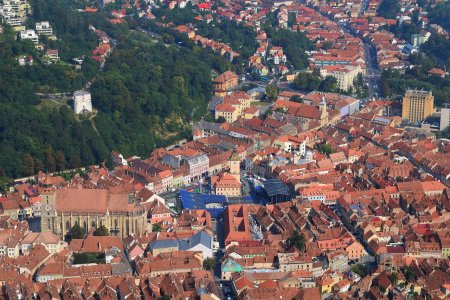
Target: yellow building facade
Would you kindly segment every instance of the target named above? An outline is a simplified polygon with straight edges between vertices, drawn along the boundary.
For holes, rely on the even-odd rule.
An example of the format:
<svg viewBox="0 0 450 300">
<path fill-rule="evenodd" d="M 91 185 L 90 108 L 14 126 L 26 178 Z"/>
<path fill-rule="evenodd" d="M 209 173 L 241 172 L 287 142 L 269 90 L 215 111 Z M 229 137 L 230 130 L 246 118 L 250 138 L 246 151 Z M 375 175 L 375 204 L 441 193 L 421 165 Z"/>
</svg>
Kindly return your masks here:
<svg viewBox="0 0 450 300">
<path fill-rule="evenodd" d="M 407 90 L 403 98 L 402 107 L 402 120 L 408 120 L 412 122 L 419 122 L 430 116 L 434 113 L 434 97 L 430 91 L 411 90 Z"/>
</svg>

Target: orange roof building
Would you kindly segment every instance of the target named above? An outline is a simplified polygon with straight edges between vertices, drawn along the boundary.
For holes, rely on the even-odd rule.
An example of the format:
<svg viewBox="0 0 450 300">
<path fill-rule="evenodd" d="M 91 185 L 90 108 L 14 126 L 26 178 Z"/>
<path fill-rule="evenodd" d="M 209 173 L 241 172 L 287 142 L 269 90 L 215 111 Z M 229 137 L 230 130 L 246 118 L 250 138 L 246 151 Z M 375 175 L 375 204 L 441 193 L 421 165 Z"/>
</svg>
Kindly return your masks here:
<svg viewBox="0 0 450 300">
<path fill-rule="evenodd" d="M 216 194 L 219 195 L 223 195 L 232 197 L 236 197 L 241 195 L 241 183 L 232 175 L 228 173 L 218 176 L 213 176 L 211 180 Z"/>
<path fill-rule="evenodd" d="M 251 240 L 250 227 L 248 216 L 248 209 L 247 205 L 229 205 L 224 212 L 224 222 L 225 244 L 228 245 L 232 243 L 232 242 L 247 241 Z"/>
</svg>

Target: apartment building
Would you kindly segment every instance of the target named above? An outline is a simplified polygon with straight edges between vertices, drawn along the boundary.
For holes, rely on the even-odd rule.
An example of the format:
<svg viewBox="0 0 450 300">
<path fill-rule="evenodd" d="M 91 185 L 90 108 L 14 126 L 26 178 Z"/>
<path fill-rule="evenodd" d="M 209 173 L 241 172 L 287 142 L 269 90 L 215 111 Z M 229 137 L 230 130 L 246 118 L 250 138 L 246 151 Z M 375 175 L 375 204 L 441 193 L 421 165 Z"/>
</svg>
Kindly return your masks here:
<svg viewBox="0 0 450 300">
<path fill-rule="evenodd" d="M 450 104 L 448 103 L 444 103 L 441 109 L 440 122 L 440 131 L 444 131 L 448 129 L 450 124 Z"/>
<path fill-rule="evenodd" d="M 434 97 L 431 91 L 411 90 L 407 90 L 403 98 L 402 107 L 402 119 L 407 120 L 414 122 L 418 122 L 423 120 L 434 113 Z"/>
<path fill-rule="evenodd" d="M 38 44 L 39 40 L 38 34 L 37 34 L 35 30 L 31 29 L 27 29 L 29 30 L 24 30 L 20 32 L 20 39 L 23 40 L 31 40 L 33 43 Z"/>
<path fill-rule="evenodd" d="M 36 31 L 39 35 L 44 35 L 49 36 L 53 34 L 53 30 L 51 25 L 50 25 L 48 21 L 44 21 L 40 22 L 37 22 L 35 27 Z"/>
<path fill-rule="evenodd" d="M 346 91 L 353 86 L 354 81 L 359 74 L 364 74 L 364 70 L 358 65 L 354 66 L 348 65 L 350 66 L 334 67 L 330 67 L 321 69 L 321 75 L 324 77 L 329 76 L 333 76 L 336 80 L 340 89 Z"/>
</svg>

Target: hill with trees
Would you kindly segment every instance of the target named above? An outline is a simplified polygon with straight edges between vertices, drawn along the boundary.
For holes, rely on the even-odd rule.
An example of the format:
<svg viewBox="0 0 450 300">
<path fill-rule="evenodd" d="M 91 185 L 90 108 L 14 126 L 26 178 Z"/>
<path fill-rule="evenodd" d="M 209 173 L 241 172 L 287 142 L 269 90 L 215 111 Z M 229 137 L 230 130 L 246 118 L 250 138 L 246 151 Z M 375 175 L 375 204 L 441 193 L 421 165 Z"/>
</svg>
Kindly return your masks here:
<svg viewBox="0 0 450 300">
<path fill-rule="evenodd" d="M 32 4 L 35 14 L 29 21 L 31 25 L 36 21 L 49 20 L 59 40 L 46 46 L 60 49 L 62 61 L 52 64 L 42 63 L 42 53 L 34 49 L 34 45 L 29 42 L 16 40 L 16 33 L 6 26 L 4 34 L 0 36 L 0 122 L 0 181 L 5 182 L 10 178 L 27 176 L 39 171 L 54 171 L 100 163 L 108 160 L 111 149 L 115 149 L 126 155 L 146 155 L 155 147 L 168 144 L 185 135 L 188 124 L 206 114 L 206 106 L 212 91 L 211 75 L 213 66 L 225 69 L 222 58 L 191 44 L 181 48 L 174 40 L 168 42 L 157 41 L 129 27 L 136 25 L 131 19 L 128 24 L 113 25 L 108 22 L 105 13 L 83 14 L 77 11 L 76 3 L 69 0 L 34 0 Z M 81 88 L 96 75 L 91 88 L 93 104 L 97 111 L 95 118 L 76 116 L 68 105 L 53 105 L 52 101 L 40 99 L 35 93 L 72 92 Z M 118 44 L 107 61 L 103 72 L 97 73 L 99 64 L 88 57 L 98 41 L 94 32 L 88 29 L 90 24 L 108 33 Z M 28 66 L 20 66 L 15 59 L 20 55 L 32 55 L 35 64 Z M 71 62 L 72 57 L 86 55 L 81 70 L 76 70 Z"/>
</svg>

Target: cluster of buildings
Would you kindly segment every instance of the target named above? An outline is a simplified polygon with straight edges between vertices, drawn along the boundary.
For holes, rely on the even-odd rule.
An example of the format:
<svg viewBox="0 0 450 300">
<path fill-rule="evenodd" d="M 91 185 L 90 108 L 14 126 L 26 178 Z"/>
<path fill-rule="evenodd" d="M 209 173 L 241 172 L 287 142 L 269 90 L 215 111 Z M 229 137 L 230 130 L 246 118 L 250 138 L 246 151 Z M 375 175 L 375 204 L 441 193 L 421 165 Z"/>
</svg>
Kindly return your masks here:
<svg viewBox="0 0 450 300">
<path fill-rule="evenodd" d="M 111 152 L 112 169 L 93 166 L 67 180 L 55 174 L 38 174 L 26 182 L 17 182 L 6 195 L 0 197 L 0 282 L 4 299 L 44 298 L 59 299 L 225 299 L 229 297 L 239 299 L 401 299 L 406 298 L 444 299 L 450 296 L 450 235 L 448 230 L 450 214 L 450 142 L 415 129 L 398 127 L 402 121 L 421 122 L 434 113 L 432 93 L 408 89 L 401 104 L 386 100 L 372 101 L 361 109 L 359 99 L 334 93 L 281 91 L 271 106 L 252 106 L 266 92 L 260 87 L 247 91 L 239 91 L 239 76 L 230 70 L 213 78 L 214 95 L 208 107 L 218 122 L 199 121 L 193 125 L 193 139 L 154 150 L 145 157 L 125 157 L 117 151 Z M 369 25 L 391 21 L 376 18 L 376 10 L 380 2 L 371 0 L 366 7 L 362 1 L 334 2 L 319 6 L 320 12 L 284 1 L 275 3 L 280 27 L 304 32 L 320 50 L 309 53 L 311 68 L 318 69 L 322 77 L 335 76 L 341 90 L 350 90 L 357 75 L 365 73 L 364 45 L 361 39 L 346 32 L 339 23 L 346 22 L 376 46 L 379 64 L 390 68 L 398 65 L 390 56 L 402 59 L 390 46 L 396 38 Z M 258 49 L 248 62 L 261 74 L 282 73 L 287 62 L 282 47 L 271 46 L 260 26 L 266 11 L 258 8 L 260 1 L 246 1 L 246 8 L 239 10 L 239 4 L 226 0 L 214 13 L 221 17 L 253 26 L 257 32 Z M 193 28 L 182 25 L 175 28 L 206 48 L 215 46 L 222 55 L 236 56 L 231 48 L 196 35 Z M 92 111 L 91 95 L 84 90 L 73 94 L 75 114 Z M 100 41 L 92 56 L 103 63 L 110 50 L 110 39 L 102 30 L 96 30 Z M 444 107 L 441 112 L 441 126 L 448 127 L 450 109 Z M 210 3 L 199 3 L 197 9 L 212 11 Z M 184 1 L 170 1 L 169 7 L 185 7 Z M 112 14 L 120 20 L 127 11 L 117 10 Z M 74 228 L 78 228 L 83 236 L 74 238 Z"/>
<path fill-rule="evenodd" d="M 294 31 L 302 31 L 315 44 L 319 51 L 311 51 L 309 55 L 310 69 L 318 69 L 322 78 L 329 76 L 336 78 L 338 85 L 341 90 L 346 91 L 352 88 L 356 78 L 359 74 L 364 75 L 366 63 L 363 44 L 360 38 L 355 37 L 348 32 L 344 31 L 338 22 L 324 15 L 329 7 L 321 5 L 317 11 L 309 7 L 297 5 L 289 5 L 280 7 L 278 14 L 279 26 L 287 28 L 287 16 L 293 15 L 293 21 L 290 29 Z"/>
<path fill-rule="evenodd" d="M 41 22 L 37 22 L 34 29 L 26 29 L 20 31 L 19 34 L 20 40 L 30 40 L 35 44 L 35 48 L 39 50 L 44 50 L 45 46 L 39 43 L 39 36 L 44 36 L 50 40 L 56 40 L 56 36 L 54 35 L 52 26 L 50 25 L 48 21 L 43 21 Z M 56 62 L 60 60 L 59 53 L 58 49 L 45 49 L 44 58 L 49 62 Z M 19 62 L 21 65 L 28 64 L 32 64 L 28 61 L 24 58 L 19 58 Z"/>
<path fill-rule="evenodd" d="M 189 39 L 193 40 L 195 43 L 203 48 L 210 48 L 213 52 L 217 53 L 221 56 L 227 57 L 231 62 L 234 58 L 240 55 L 235 51 L 227 44 L 209 39 L 195 33 L 195 28 L 192 24 L 191 26 L 185 25 L 181 25 L 174 28 L 176 31 L 187 35 Z"/>
<path fill-rule="evenodd" d="M 287 57 L 283 50 L 283 47 L 279 46 L 271 45 L 265 31 L 262 30 L 257 33 L 257 35 L 255 39 L 258 46 L 253 56 L 249 57 L 248 62 L 249 67 L 251 68 L 252 72 L 263 78 L 270 74 L 282 76 L 289 72 L 289 69 L 287 61 Z"/>
<path fill-rule="evenodd" d="M 91 31 L 92 30 L 97 34 L 98 38 L 98 45 L 92 52 L 92 59 L 93 59 L 100 62 L 105 62 L 107 57 L 111 54 L 112 50 L 110 37 L 107 34 L 107 33 L 101 30 L 97 29 L 92 26 L 90 26 Z"/>
<path fill-rule="evenodd" d="M 4 0 L 0 6 L 0 15 L 5 21 L 5 23 L 13 27 L 15 31 L 20 31 L 25 30 L 24 24 L 26 20 L 27 15 L 31 13 L 31 7 L 27 0 Z"/>
</svg>

